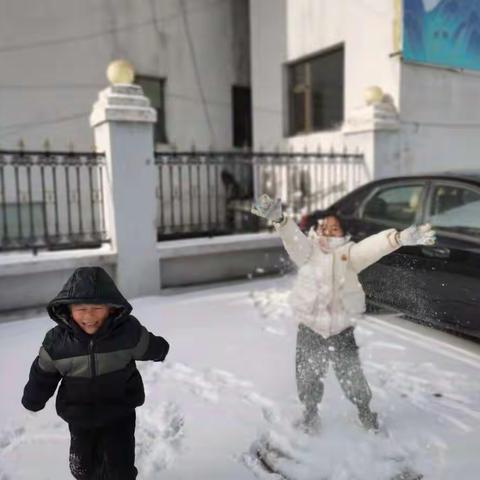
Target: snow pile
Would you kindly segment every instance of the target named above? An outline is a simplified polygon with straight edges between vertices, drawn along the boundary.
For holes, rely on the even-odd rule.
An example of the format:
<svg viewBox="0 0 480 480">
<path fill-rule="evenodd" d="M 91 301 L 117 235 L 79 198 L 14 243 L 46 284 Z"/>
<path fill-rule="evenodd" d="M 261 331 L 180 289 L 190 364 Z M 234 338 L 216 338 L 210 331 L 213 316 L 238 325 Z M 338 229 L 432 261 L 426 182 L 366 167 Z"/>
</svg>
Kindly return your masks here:
<svg viewBox="0 0 480 480">
<path fill-rule="evenodd" d="M 255 290 L 251 292 L 250 296 L 259 314 L 265 322 L 264 330 L 268 333 L 279 335 L 286 335 L 286 330 L 283 324 L 293 322 L 292 315 L 292 311 L 289 298 L 290 296 L 290 290 L 285 288 L 283 289 L 270 288 L 262 291 Z"/>
<path fill-rule="evenodd" d="M 418 433 L 412 437 L 403 435 L 399 432 L 381 433 L 377 435 L 363 431 L 360 426 L 355 424 L 352 417 L 339 418 L 334 424 L 330 421 L 324 422 L 321 433 L 315 436 L 307 435 L 295 427 L 296 422 L 291 423 L 284 418 L 275 422 L 253 443 L 251 449 L 244 457 L 245 464 L 254 471 L 260 466 L 255 454 L 259 450 L 272 464 L 277 465 L 280 471 L 297 480 L 354 480 L 389 479 L 407 470 L 422 472 L 426 478 L 439 478 L 442 457 L 445 446 L 441 440 L 426 433 Z"/>
<path fill-rule="evenodd" d="M 366 374 L 373 392 L 372 408 L 378 412 L 387 434 L 374 435 L 364 431 L 357 420 L 355 409 L 344 397 L 331 369 L 325 380 L 325 395 L 320 408 L 322 427 L 318 436 L 309 436 L 294 427 L 302 413 L 295 387 L 295 352 L 296 330 L 287 301 L 291 278 L 258 281 L 162 297 L 152 297 L 133 300 L 134 313 L 147 328 L 166 337 L 173 346 L 165 364 L 138 362 L 146 390 L 146 404 L 137 410 L 137 466 L 141 480 L 204 478 L 211 480 L 276 480 L 261 468 L 252 452 L 252 447 L 267 443 L 282 453 L 278 463 L 297 480 L 383 480 L 409 466 L 423 473 L 425 480 L 475 480 L 480 467 L 478 448 L 480 440 L 480 357 L 454 350 L 448 345 L 375 319 L 361 321 L 355 332 Z M 0 324 L 0 382 L 2 389 L 0 400 L 0 480 L 62 480 L 69 478 L 68 465 L 69 435 L 67 425 L 56 416 L 52 399 L 43 411 L 30 415 L 21 407 L 20 400 L 30 365 L 46 332 L 54 324 L 45 316 Z"/>
<path fill-rule="evenodd" d="M 150 406 L 138 410 L 137 422 L 138 426 L 136 433 L 136 458 L 139 464 L 144 465 L 143 472 L 144 476 L 148 478 L 154 478 L 155 473 L 165 469 L 172 465 L 178 455 L 181 451 L 183 436 L 184 419 L 176 404 L 172 402 L 161 403 L 157 408 Z"/>
</svg>

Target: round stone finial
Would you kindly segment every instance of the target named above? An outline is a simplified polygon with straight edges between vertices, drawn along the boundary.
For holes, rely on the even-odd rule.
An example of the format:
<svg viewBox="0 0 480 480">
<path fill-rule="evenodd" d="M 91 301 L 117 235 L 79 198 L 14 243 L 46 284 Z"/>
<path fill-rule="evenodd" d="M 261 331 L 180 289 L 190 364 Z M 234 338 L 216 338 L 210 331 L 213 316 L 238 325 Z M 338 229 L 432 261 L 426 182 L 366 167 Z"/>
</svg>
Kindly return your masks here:
<svg viewBox="0 0 480 480">
<path fill-rule="evenodd" d="M 367 105 L 371 105 L 382 102 L 384 97 L 384 93 L 382 89 L 380 87 L 376 86 L 368 86 L 364 91 L 364 99 Z"/>
<path fill-rule="evenodd" d="M 127 60 L 119 59 L 111 62 L 108 66 L 106 73 L 107 78 L 112 85 L 119 84 L 132 84 L 134 80 L 135 72 L 133 67 Z"/>
</svg>

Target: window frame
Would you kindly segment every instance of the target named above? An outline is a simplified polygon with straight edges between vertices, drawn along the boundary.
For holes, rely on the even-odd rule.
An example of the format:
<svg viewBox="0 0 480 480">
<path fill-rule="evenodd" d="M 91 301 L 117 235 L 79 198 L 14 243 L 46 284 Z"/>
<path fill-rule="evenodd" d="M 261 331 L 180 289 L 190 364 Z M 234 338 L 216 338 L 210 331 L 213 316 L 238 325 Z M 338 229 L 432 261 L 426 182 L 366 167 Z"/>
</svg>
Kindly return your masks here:
<svg viewBox="0 0 480 480">
<path fill-rule="evenodd" d="M 345 120 L 345 57 L 346 51 L 344 42 L 343 42 L 288 62 L 284 64 L 285 80 L 285 95 L 286 107 L 285 137 L 292 137 L 313 134 L 321 132 L 333 132 L 341 130 L 343 124 Z M 342 76 L 342 94 L 341 98 L 342 106 L 342 112 L 340 121 L 338 126 L 318 128 L 313 128 L 313 111 L 311 71 L 311 64 L 317 58 L 329 55 L 338 51 L 343 53 Z M 304 97 L 304 120 L 303 129 L 294 129 L 293 114 L 293 93 L 302 93 Z M 293 85 L 292 78 L 292 72 L 293 68 L 302 64 L 305 66 L 305 82 L 301 85 Z"/>
<path fill-rule="evenodd" d="M 426 200 L 425 199 L 424 210 L 422 217 L 422 223 L 429 221 L 430 211 L 433 201 L 433 197 L 435 189 L 440 186 L 460 188 L 473 191 L 475 193 L 480 195 L 480 186 L 461 181 L 444 179 L 433 179 L 430 183 Z M 480 244 L 480 237 L 476 237 L 461 233 L 457 233 L 449 231 L 441 227 L 434 227 L 438 235 L 450 239 L 471 242 L 478 244 Z"/>
<path fill-rule="evenodd" d="M 419 205 L 416 212 L 415 217 L 412 223 L 416 224 L 419 223 L 424 213 L 424 205 L 429 185 L 427 180 L 416 179 L 409 181 L 401 181 L 377 185 L 365 198 L 358 209 L 358 220 L 362 222 L 369 223 L 375 225 L 385 226 L 388 228 L 404 229 L 406 227 L 397 222 L 389 221 L 383 221 L 372 219 L 365 219 L 364 214 L 365 208 L 369 201 L 378 193 L 384 190 L 387 190 L 395 188 L 421 186 L 422 190 L 420 194 L 418 203 Z"/>
<path fill-rule="evenodd" d="M 168 140 L 166 120 L 166 77 L 162 77 L 151 75 L 147 75 L 136 73 L 135 76 L 135 83 L 142 87 L 143 91 L 143 86 L 138 83 L 138 79 L 144 79 L 148 81 L 156 81 L 160 83 L 161 87 L 161 90 L 163 109 L 157 108 L 151 105 L 152 108 L 154 108 L 157 114 L 157 119 L 154 127 L 153 138 L 154 142 L 154 146 L 168 144 Z M 161 118 L 163 128 L 161 129 L 162 133 L 162 139 L 158 142 L 156 137 L 157 127 L 157 123 L 158 125 Z"/>
</svg>

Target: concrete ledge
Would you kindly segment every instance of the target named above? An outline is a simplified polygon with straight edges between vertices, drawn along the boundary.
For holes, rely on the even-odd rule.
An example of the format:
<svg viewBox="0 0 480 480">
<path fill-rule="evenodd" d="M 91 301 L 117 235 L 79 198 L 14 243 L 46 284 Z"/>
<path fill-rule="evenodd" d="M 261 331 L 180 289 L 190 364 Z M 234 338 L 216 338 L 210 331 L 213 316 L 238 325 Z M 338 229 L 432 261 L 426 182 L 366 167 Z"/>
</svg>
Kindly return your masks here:
<svg viewBox="0 0 480 480">
<path fill-rule="evenodd" d="M 229 251 L 200 254 L 160 259 L 161 286 L 162 290 L 167 288 L 196 285 L 257 277 L 286 271 L 290 268 L 286 258 L 287 256 L 282 247 L 262 248 L 239 251 L 235 252 Z"/>
<path fill-rule="evenodd" d="M 88 250 L 53 252 L 46 252 L 35 255 L 28 253 L 13 253 L 0 255 L 0 311 L 5 312 L 38 307 L 44 307 L 60 290 L 72 273 L 74 269 L 82 266 L 101 265 L 114 279 L 116 268 L 116 254 L 112 253 L 109 245 L 100 249 Z"/>
<path fill-rule="evenodd" d="M 117 254 L 111 250 L 111 245 L 105 245 L 100 248 L 92 249 L 69 250 L 53 252 L 39 252 L 36 256 L 29 252 L 16 252 L 0 254 L 0 278 L 7 276 L 28 274 L 55 271 L 59 270 L 72 269 L 83 266 L 96 265 L 116 265 Z"/>
<path fill-rule="evenodd" d="M 251 277 L 281 272 L 288 268 L 288 260 L 281 241 L 277 233 L 265 233 L 243 234 L 220 237 L 179 240 L 164 242 L 157 245 L 159 255 L 161 282 L 161 289 L 210 283 Z"/>
<path fill-rule="evenodd" d="M 288 256 L 284 250 L 281 240 L 276 233 L 243 234 L 219 237 L 178 240 L 157 243 L 157 257 L 151 260 L 157 262 L 161 279 L 161 289 L 219 282 L 243 278 L 250 278 L 285 271 L 289 266 Z M 50 252 L 39 252 L 37 256 L 29 252 L 16 252 L 0 254 L 0 311 L 4 312 L 26 308 L 43 307 L 56 295 L 76 267 L 96 265 L 102 266 L 116 280 L 116 270 L 117 254 L 113 252 L 109 244 L 97 249 L 91 249 Z"/>
<path fill-rule="evenodd" d="M 197 255 L 259 249 L 282 247 L 282 242 L 277 233 L 262 233 L 242 234 L 207 238 L 205 237 L 193 239 L 176 240 L 161 242 L 157 244 L 157 249 L 160 259 L 173 258 Z"/>
</svg>

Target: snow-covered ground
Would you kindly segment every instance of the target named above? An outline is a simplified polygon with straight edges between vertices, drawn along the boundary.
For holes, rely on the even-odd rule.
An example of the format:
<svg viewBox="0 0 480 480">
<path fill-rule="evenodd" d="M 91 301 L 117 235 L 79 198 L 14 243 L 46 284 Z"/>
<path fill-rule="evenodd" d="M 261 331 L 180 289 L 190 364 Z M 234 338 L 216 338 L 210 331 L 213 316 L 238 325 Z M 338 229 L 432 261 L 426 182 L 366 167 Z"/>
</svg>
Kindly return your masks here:
<svg viewBox="0 0 480 480">
<path fill-rule="evenodd" d="M 374 396 L 372 406 L 381 416 L 389 436 L 365 433 L 358 424 L 353 406 L 343 397 L 331 369 L 326 381 L 326 394 L 321 406 L 322 430 L 318 436 L 310 437 L 295 430 L 292 425 L 301 413 L 296 395 L 294 367 L 296 327 L 291 320 L 286 300 L 291 278 L 286 277 L 133 300 L 134 314 L 151 330 L 166 337 L 171 344 L 171 351 L 165 364 L 139 363 L 147 394 L 146 404 L 137 410 L 137 463 L 140 479 L 184 480 L 194 478 L 237 480 L 276 478 L 262 472 L 250 452 L 252 445 L 262 438 L 279 447 L 295 460 L 281 460 L 283 468 L 300 480 L 385 480 L 407 464 L 424 473 L 426 480 L 479 479 L 480 465 L 480 355 L 474 351 L 466 351 L 430 336 L 374 318 L 367 318 L 355 329 L 362 359 Z M 20 400 L 31 362 L 35 356 L 45 333 L 54 324 L 46 315 L 0 324 L 0 480 L 63 480 L 70 477 L 67 464 L 69 443 L 67 425 L 55 415 L 53 398 L 38 414 L 30 414 L 23 409 Z"/>
</svg>

